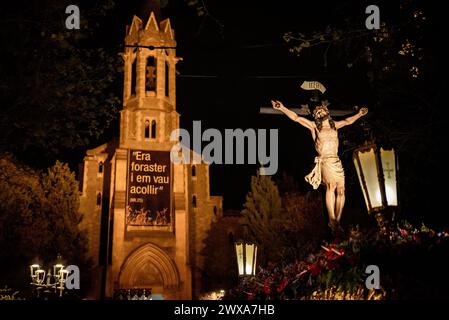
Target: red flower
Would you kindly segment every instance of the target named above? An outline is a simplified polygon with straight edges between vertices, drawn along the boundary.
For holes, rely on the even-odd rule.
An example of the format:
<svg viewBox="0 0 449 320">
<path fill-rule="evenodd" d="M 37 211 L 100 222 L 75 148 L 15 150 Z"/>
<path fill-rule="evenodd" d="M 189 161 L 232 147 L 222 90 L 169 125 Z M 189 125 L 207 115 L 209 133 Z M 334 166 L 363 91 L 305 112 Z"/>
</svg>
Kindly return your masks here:
<svg viewBox="0 0 449 320">
<path fill-rule="evenodd" d="M 334 252 L 330 249 L 328 249 L 330 250 L 325 252 L 325 257 L 329 259 L 333 257 L 334 256 Z"/>
<path fill-rule="evenodd" d="M 263 289 L 263 292 L 267 295 L 269 295 L 271 292 L 271 288 L 267 285 L 265 285 Z"/>
<path fill-rule="evenodd" d="M 297 274 L 302 272 L 307 267 L 306 263 L 302 262 L 300 262 L 296 264 L 296 272 Z"/>
<path fill-rule="evenodd" d="M 267 278 L 264 282 L 263 287 L 262 289 L 265 294 L 268 295 L 271 293 L 271 284 L 272 280 L 270 276 L 269 278 Z"/>
<path fill-rule="evenodd" d="M 309 270 L 312 276 L 316 276 L 320 273 L 321 269 L 321 265 L 320 267 L 319 263 L 316 263 L 312 265 L 309 268 Z"/>
<path fill-rule="evenodd" d="M 409 232 L 408 231 L 404 229 L 398 228 L 400 233 L 405 236 L 409 235 Z"/>
<path fill-rule="evenodd" d="M 278 294 L 279 293 L 283 291 L 287 285 L 288 284 L 288 280 L 285 278 L 283 278 L 280 283 L 277 289 Z"/>
<path fill-rule="evenodd" d="M 413 235 L 413 240 L 416 242 L 420 243 L 421 241 L 421 237 L 418 235 Z"/>
<path fill-rule="evenodd" d="M 339 266 L 338 262 L 334 260 L 330 261 L 327 264 L 328 269 L 330 270 L 337 269 Z"/>
</svg>

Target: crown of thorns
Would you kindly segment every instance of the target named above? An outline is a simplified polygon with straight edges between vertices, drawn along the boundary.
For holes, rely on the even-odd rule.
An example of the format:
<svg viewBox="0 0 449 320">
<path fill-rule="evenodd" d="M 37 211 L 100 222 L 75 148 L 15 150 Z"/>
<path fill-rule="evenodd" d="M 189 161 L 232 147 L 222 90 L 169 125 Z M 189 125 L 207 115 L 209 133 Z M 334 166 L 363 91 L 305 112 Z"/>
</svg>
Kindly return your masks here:
<svg viewBox="0 0 449 320">
<path fill-rule="evenodd" d="M 316 116 L 318 112 L 318 111 L 322 110 L 328 113 L 329 113 L 329 111 L 327 107 L 330 104 L 325 100 L 323 100 L 321 105 L 315 107 L 314 111 L 313 112 L 313 117 L 317 117 Z"/>
</svg>

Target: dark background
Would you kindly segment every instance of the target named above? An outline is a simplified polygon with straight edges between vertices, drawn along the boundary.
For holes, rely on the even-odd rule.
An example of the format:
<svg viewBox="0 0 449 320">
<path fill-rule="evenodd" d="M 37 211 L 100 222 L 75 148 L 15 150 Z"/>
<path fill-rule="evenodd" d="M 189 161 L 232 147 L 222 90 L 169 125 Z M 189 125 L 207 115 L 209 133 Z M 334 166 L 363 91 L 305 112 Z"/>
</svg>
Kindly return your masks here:
<svg viewBox="0 0 449 320">
<path fill-rule="evenodd" d="M 279 99 L 288 107 L 298 107 L 309 98 L 299 87 L 304 80 L 318 80 L 327 87 L 326 97 L 331 103 L 330 108 L 353 110 L 353 105 L 366 106 L 371 110 L 366 119 L 368 123 L 390 114 L 404 123 L 419 121 L 426 113 L 439 112 L 441 122 L 430 124 L 435 129 L 428 133 L 426 139 L 431 142 L 424 148 L 409 149 L 399 153 L 401 172 L 401 202 L 402 216 L 410 220 L 442 226 L 449 222 L 447 214 L 439 208 L 445 195 L 441 183 L 447 180 L 446 162 L 443 154 L 446 147 L 444 120 L 446 115 L 444 97 L 446 82 L 443 78 L 445 27 L 440 16 L 444 11 L 432 4 L 417 1 L 425 10 L 429 22 L 424 41 L 428 60 L 433 60 L 433 66 L 426 78 L 432 81 L 420 84 L 434 90 L 433 100 L 430 109 L 420 113 L 409 114 L 407 110 L 408 98 L 396 101 L 381 109 L 374 108 L 378 98 L 370 87 L 363 70 L 355 68 L 349 70 L 339 61 L 338 52 L 330 52 L 328 66 L 324 68 L 322 52 L 311 50 L 298 57 L 291 53 L 281 36 L 288 31 L 312 32 L 330 24 L 338 26 L 345 18 L 352 17 L 363 27 L 366 19 L 365 8 L 371 1 L 205 1 L 211 17 L 198 16 L 197 11 L 182 0 L 161 1 L 163 18 L 170 17 L 178 45 L 177 55 L 185 59 L 178 64 L 177 91 L 177 109 L 181 116 L 181 127 L 190 129 L 194 120 L 202 120 L 202 129 L 217 128 L 223 133 L 225 128 L 279 128 L 279 169 L 275 179 L 279 179 L 284 172 L 296 180 L 301 190 L 310 192 L 311 188 L 303 179 L 312 168 L 315 151 L 309 132 L 284 116 L 259 114 L 259 108 L 270 106 L 270 99 Z M 211 194 L 224 196 L 224 209 L 240 209 L 249 190 L 250 178 L 257 170 L 257 165 L 211 165 Z M 135 14 L 146 20 L 149 14 L 150 1 L 140 0 L 117 1 L 114 10 L 101 21 L 102 28 L 96 35 L 98 42 L 112 52 L 122 52 L 126 26 Z M 347 195 L 344 222 L 353 224 L 366 219 L 366 210 L 351 158 L 353 145 L 361 139 L 360 122 L 341 132 L 340 154 L 345 168 Z M 381 11 L 381 20 L 393 24 L 399 13 L 399 1 L 376 1 Z M 57 158 L 70 162 L 73 168 L 81 161 L 87 147 L 59 154 Z M 118 135 L 118 119 L 103 135 L 88 147 L 94 147 Z M 117 95 L 121 97 L 122 74 L 118 72 Z"/>
</svg>

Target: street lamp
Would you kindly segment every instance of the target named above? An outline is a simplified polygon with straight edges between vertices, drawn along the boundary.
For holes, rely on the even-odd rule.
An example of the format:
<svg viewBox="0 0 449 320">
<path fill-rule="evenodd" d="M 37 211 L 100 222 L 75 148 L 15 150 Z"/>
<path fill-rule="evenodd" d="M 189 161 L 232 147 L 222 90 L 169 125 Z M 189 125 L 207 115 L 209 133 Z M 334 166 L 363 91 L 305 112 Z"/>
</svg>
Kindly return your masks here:
<svg viewBox="0 0 449 320">
<path fill-rule="evenodd" d="M 249 242 L 245 240 L 240 240 L 235 242 L 235 247 L 236 255 L 237 259 L 238 271 L 240 277 L 251 276 L 255 275 L 257 256 L 257 245 L 253 243 Z"/>
<path fill-rule="evenodd" d="M 37 292 L 38 298 L 41 290 L 46 289 L 54 289 L 55 293 L 58 289 L 60 298 L 65 287 L 65 283 L 67 279 L 69 271 L 64 268 L 63 264 L 58 263 L 53 266 L 53 276 L 50 268 L 47 273 L 42 269 L 40 265 L 36 264 L 31 265 L 30 268 L 31 284 Z"/>
<path fill-rule="evenodd" d="M 375 142 L 367 142 L 362 146 L 353 151 L 353 159 L 359 180 L 362 189 L 365 202 L 369 213 L 374 213 L 379 223 L 384 223 L 383 218 L 382 213 L 393 212 L 398 205 L 398 191 L 397 182 L 398 164 L 396 154 L 394 148 L 379 147 Z"/>
</svg>

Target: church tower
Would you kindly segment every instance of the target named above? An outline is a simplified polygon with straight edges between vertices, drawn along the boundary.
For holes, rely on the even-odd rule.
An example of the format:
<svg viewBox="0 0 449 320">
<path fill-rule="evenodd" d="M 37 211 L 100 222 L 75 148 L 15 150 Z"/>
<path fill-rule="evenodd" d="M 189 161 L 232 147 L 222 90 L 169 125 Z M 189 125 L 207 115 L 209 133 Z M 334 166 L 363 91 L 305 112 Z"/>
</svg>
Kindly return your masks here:
<svg viewBox="0 0 449 320">
<path fill-rule="evenodd" d="M 84 217 L 81 227 L 87 232 L 89 253 L 94 263 L 91 296 L 95 298 L 113 298 L 122 292 L 140 295 L 144 292 L 167 299 L 195 299 L 201 292 L 201 277 L 204 261 L 201 253 L 212 222 L 222 216 L 222 198 L 209 195 L 209 167 L 206 163 L 188 164 L 175 164 L 170 161 L 170 152 L 176 141 L 170 141 L 170 134 L 179 127 L 179 115 L 176 109 L 176 63 L 182 59 L 176 57 L 175 34 L 169 19 L 158 21 L 159 15 L 153 7 L 146 22 L 134 15 L 130 26 L 125 29 L 123 107 L 120 114 L 120 137 L 87 152 L 80 170 L 80 210 Z M 191 151 L 190 157 L 200 157 Z"/>
<path fill-rule="evenodd" d="M 125 40 L 124 69 L 125 76 L 123 98 L 123 109 L 121 113 L 120 138 L 120 146 L 126 148 L 140 147 L 144 146 L 156 150 L 169 150 L 173 144 L 170 140 L 170 133 L 179 126 L 179 115 L 176 110 L 176 65 L 180 58 L 176 57 L 176 42 L 174 38 L 174 31 L 171 26 L 169 19 L 164 20 L 158 24 L 155 13 L 152 11 L 147 22 L 143 23 L 136 15 L 127 29 Z"/>
</svg>

